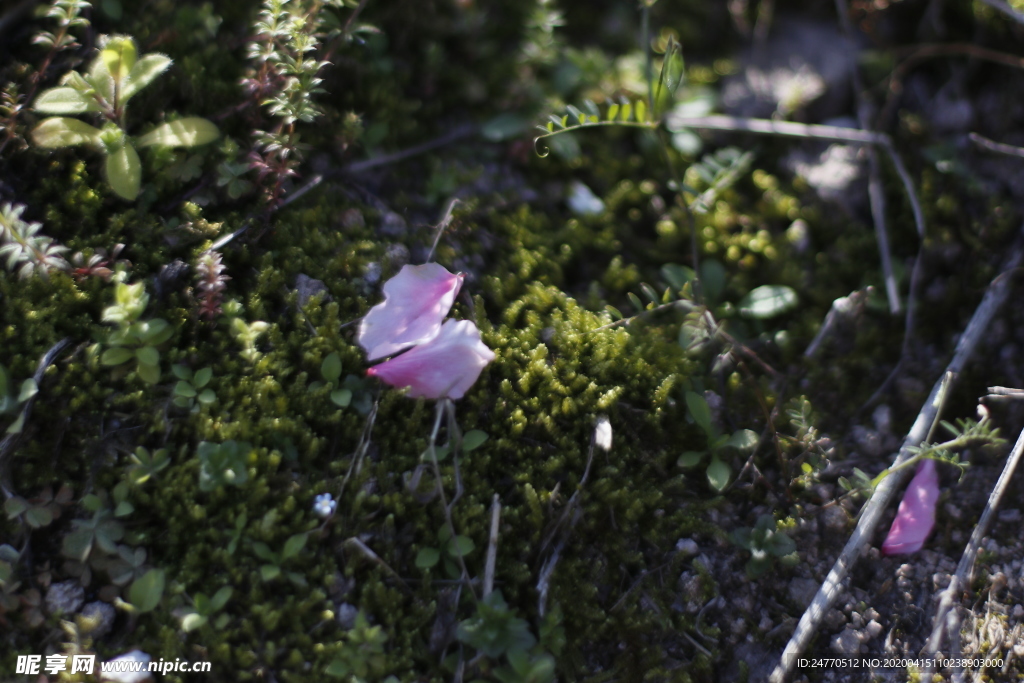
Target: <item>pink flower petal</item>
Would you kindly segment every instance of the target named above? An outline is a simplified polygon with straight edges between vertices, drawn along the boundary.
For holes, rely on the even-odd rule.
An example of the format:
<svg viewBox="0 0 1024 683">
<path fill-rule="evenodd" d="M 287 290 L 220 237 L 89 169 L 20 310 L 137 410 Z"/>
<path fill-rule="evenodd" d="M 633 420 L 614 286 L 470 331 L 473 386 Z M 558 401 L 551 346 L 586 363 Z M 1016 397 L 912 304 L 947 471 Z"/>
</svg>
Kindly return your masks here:
<svg viewBox="0 0 1024 683">
<path fill-rule="evenodd" d="M 442 321 L 451 308 L 460 289 L 464 275 L 460 273 L 454 275 L 435 262 L 417 266 L 405 265 L 398 274 L 386 282 L 383 288 L 386 301 L 373 307 L 362 320 L 356 340 L 367 352 L 369 361 L 376 360 L 396 353 L 406 348 L 430 341 L 440 332 Z"/>
<path fill-rule="evenodd" d="M 475 382 L 486 365 L 496 356 L 481 340 L 480 333 L 475 324 L 469 321 L 447 320 L 438 335 L 428 342 L 417 346 L 405 353 L 367 370 L 367 375 L 376 377 L 397 388 L 410 387 L 409 398 L 423 397 L 432 399 L 445 398 L 460 399 Z"/>
<path fill-rule="evenodd" d="M 925 459 L 919 466 L 902 499 L 895 519 L 882 547 L 883 554 L 888 555 L 913 553 L 920 550 L 935 525 L 935 513 L 939 492 L 939 482 L 934 459 Z"/>
</svg>

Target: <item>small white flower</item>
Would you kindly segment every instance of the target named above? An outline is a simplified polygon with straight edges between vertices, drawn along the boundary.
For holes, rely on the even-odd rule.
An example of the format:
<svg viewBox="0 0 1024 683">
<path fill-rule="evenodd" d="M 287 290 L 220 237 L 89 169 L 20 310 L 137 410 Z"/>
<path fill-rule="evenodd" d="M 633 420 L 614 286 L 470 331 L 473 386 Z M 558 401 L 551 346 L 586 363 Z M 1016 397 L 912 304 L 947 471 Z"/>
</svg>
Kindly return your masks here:
<svg viewBox="0 0 1024 683">
<path fill-rule="evenodd" d="M 322 518 L 326 518 L 332 515 L 337 505 L 337 502 L 333 500 L 331 494 L 327 493 L 324 493 L 316 496 L 313 507 L 314 513 Z"/>
<path fill-rule="evenodd" d="M 597 446 L 606 451 L 610 451 L 612 444 L 612 429 L 609 421 L 606 416 L 600 416 L 595 427 L 594 439 Z"/>
</svg>

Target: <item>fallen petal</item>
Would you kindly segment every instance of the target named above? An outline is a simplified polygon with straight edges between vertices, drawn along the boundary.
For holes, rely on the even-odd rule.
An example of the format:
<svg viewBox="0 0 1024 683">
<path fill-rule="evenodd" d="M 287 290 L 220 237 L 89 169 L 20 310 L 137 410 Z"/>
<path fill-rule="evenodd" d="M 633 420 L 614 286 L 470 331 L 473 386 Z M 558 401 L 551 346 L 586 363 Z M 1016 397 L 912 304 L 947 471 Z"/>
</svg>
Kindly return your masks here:
<svg viewBox="0 0 1024 683">
<path fill-rule="evenodd" d="M 475 324 L 469 321 L 448 320 L 432 340 L 416 347 L 405 353 L 367 370 L 367 375 L 374 376 L 397 388 L 410 387 L 408 397 L 437 399 L 444 397 L 455 399 L 461 398 L 475 382 L 486 365 L 496 356 L 481 340 L 480 333 Z"/>
<path fill-rule="evenodd" d="M 939 492 L 939 482 L 934 459 L 925 459 L 919 466 L 904 495 L 888 535 L 882 546 L 883 554 L 888 555 L 913 553 L 920 550 L 935 525 L 935 513 Z"/>
<path fill-rule="evenodd" d="M 418 266 L 405 265 L 398 274 L 386 282 L 383 288 L 385 301 L 373 307 L 363 319 L 360 325 L 357 341 L 367 352 L 369 361 L 376 360 L 396 353 L 409 347 L 430 341 L 439 333 L 443 319 L 448 314 L 461 287 L 464 275 L 451 273 L 437 263 L 428 263 Z"/>
</svg>

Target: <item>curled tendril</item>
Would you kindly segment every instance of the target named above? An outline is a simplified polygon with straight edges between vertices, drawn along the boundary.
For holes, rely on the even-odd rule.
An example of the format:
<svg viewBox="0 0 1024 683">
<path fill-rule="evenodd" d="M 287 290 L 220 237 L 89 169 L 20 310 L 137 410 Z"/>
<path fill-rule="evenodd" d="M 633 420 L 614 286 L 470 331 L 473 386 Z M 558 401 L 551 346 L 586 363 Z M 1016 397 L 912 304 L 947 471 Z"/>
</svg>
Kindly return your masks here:
<svg viewBox="0 0 1024 683">
<path fill-rule="evenodd" d="M 544 158 L 550 155 L 550 147 L 546 146 L 542 147 L 538 146 L 539 141 L 544 138 L 549 137 L 549 135 L 543 135 L 535 138 L 533 142 L 534 142 L 535 153 L 537 154 L 539 158 Z"/>
</svg>

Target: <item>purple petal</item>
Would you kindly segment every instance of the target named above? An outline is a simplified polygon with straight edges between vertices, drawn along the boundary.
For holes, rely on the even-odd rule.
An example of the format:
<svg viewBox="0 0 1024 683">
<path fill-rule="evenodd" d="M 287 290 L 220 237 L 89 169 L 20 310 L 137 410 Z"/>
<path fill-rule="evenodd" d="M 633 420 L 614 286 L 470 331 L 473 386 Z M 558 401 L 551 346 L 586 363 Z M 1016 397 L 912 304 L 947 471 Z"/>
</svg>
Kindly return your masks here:
<svg viewBox="0 0 1024 683">
<path fill-rule="evenodd" d="M 939 492 L 939 482 L 934 459 L 925 459 L 919 466 L 904 495 L 889 533 L 882 546 L 883 554 L 888 555 L 913 553 L 920 550 L 935 525 L 935 513 Z"/>
<path fill-rule="evenodd" d="M 367 375 L 374 376 L 397 388 L 410 387 L 408 396 L 412 398 L 424 397 L 432 399 L 445 398 L 460 399 L 475 382 L 486 365 L 496 356 L 481 340 L 480 333 L 475 324 L 469 321 L 448 320 L 442 327 L 438 335 L 425 344 L 419 345 L 407 352 L 367 370 Z"/>
<path fill-rule="evenodd" d="M 464 275 L 460 273 L 454 275 L 435 262 L 417 266 L 405 265 L 398 274 L 386 282 L 383 288 L 386 301 L 373 307 L 362 320 L 356 340 L 367 352 L 368 360 L 376 360 L 396 353 L 408 347 L 428 342 L 438 334 L 443 320 L 451 308 L 460 289 Z"/>
</svg>

